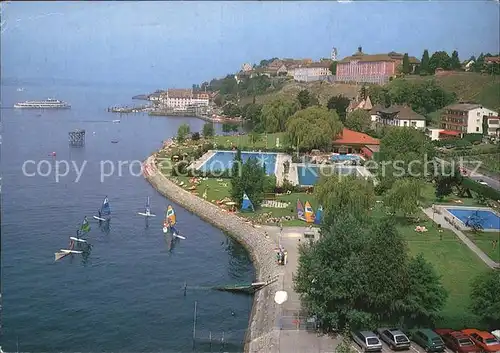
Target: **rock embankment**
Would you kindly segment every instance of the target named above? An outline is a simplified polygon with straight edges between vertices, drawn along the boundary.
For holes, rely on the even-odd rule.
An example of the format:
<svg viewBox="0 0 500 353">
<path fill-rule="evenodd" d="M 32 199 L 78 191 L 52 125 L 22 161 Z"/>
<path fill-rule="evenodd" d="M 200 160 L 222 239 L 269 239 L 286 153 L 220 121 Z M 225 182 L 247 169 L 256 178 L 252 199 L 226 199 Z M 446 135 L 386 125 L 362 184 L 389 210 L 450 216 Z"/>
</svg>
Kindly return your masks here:
<svg viewBox="0 0 500 353">
<path fill-rule="evenodd" d="M 207 222 L 212 224 L 222 230 L 227 232 L 247 249 L 251 257 L 256 270 L 257 281 L 265 281 L 279 275 L 278 281 L 262 289 L 255 294 L 249 325 L 249 329 L 246 336 L 245 347 L 245 352 L 274 352 L 278 350 L 279 332 L 276 328 L 279 313 L 279 309 L 274 300 L 274 294 L 279 288 L 283 272 L 276 263 L 274 249 L 275 245 L 271 239 L 267 238 L 263 230 L 255 228 L 236 215 L 227 212 L 213 204 L 191 194 L 171 181 L 158 171 L 152 155 L 146 160 L 143 168 L 145 177 L 158 192 L 184 208 L 194 213 Z"/>
</svg>

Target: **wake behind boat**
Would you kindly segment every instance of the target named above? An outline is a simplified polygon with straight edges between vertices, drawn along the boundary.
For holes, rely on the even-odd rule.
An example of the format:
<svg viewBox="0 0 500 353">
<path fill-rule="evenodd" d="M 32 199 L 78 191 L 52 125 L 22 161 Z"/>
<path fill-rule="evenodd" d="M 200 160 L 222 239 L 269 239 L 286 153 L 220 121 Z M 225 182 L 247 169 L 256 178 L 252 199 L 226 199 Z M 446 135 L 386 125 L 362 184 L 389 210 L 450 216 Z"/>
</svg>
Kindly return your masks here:
<svg viewBox="0 0 500 353">
<path fill-rule="evenodd" d="M 104 199 L 100 209 L 98 211 L 98 216 L 94 215 L 93 218 L 101 222 L 102 221 L 106 221 L 110 219 L 111 217 L 111 211 L 110 209 L 108 197 L 106 196 Z"/>
<path fill-rule="evenodd" d="M 156 215 L 151 213 L 150 206 L 150 200 L 148 195 L 146 202 L 145 208 L 145 212 L 138 212 L 139 215 L 147 217 L 155 217 Z"/>
</svg>

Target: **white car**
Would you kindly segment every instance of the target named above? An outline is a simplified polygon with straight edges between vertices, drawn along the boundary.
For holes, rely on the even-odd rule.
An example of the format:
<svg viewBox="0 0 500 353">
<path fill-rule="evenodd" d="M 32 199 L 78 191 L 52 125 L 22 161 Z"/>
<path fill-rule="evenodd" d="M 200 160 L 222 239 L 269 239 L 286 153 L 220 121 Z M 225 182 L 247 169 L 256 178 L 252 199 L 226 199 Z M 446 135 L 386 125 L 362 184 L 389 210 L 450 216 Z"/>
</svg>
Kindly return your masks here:
<svg viewBox="0 0 500 353">
<path fill-rule="evenodd" d="M 488 186 L 488 183 L 484 182 L 486 181 L 481 180 L 477 182 L 482 185 Z"/>
<path fill-rule="evenodd" d="M 498 330 L 492 331 L 491 334 L 497 338 L 499 341 L 500 339 L 500 329 Z"/>
</svg>

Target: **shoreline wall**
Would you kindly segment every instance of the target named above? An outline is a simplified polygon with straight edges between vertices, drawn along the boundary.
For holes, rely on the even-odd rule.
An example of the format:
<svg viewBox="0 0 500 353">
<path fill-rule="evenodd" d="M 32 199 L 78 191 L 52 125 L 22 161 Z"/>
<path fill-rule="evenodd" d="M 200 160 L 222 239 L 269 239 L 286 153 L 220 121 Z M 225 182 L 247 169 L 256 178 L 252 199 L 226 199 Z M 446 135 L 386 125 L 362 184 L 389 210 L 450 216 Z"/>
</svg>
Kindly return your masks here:
<svg viewBox="0 0 500 353">
<path fill-rule="evenodd" d="M 264 230 L 255 228 L 239 217 L 223 210 L 219 207 L 194 195 L 180 187 L 160 173 L 157 169 L 154 156 L 150 156 L 143 164 L 143 174 L 148 182 L 161 194 L 175 203 L 192 212 L 205 221 L 228 233 L 232 237 L 244 246 L 249 253 L 256 271 L 257 281 L 265 281 L 275 276 L 279 276 L 277 281 L 255 293 L 249 321 L 249 325 L 245 339 L 245 352 L 270 352 L 277 351 L 279 343 L 279 331 L 278 327 L 279 311 L 278 305 L 274 301 L 274 295 L 279 288 L 284 272 L 276 263 L 274 250 L 275 245 L 271 238 L 266 238 Z"/>
</svg>

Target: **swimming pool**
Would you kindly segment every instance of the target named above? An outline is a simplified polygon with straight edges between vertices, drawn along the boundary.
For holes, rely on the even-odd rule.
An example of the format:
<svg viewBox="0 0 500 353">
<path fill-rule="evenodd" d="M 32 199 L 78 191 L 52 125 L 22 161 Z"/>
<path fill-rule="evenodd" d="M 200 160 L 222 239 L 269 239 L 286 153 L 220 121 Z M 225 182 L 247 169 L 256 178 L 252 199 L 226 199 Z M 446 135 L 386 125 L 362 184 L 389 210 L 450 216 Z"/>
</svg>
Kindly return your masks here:
<svg viewBox="0 0 500 353">
<path fill-rule="evenodd" d="M 335 154 L 331 156 L 331 160 L 335 162 L 339 162 L 353 160 L 358 160 L 362 159 L 357 155 L 353 154 Z"/>
<path fill-rule="evenodd" d="M 500 218 L 494 212 L 486 210 L 467 209 L 451 208 L 447 208 L 446 210 L 465 224 L 471 217 L 485 229 L 500 230 Z"/>
<path fill-rule="evenodd" d="M 214 155 L 209 158 L 204 164 L 199 167 L 199 170 L 204 171 L 220 171 L 225 170 L 233 168 L 232 167 L 236 152 L 230 151 L 217 151 Z M 246 152 L 241 152 L 242 161 L 245 163 L 249 158 L 256 158 L 260 165 L 263 166 L 265 165 L 265 170 L 267 175 L 275 175 L 275 167 L 276 163 L 277 153 Z"/>
<path fill-rule="evenodd" d="M 303 186 L 311 185 L 315 185 L 318 181 L 321 175 L 330 176 L 335 174 L 346 175 L 358 175 L 356 168 L 352 168 L 329 166 L 314 166 L 310 165 L 308 166 L 298 166 L 297 169 L 299 185 L 305 185 Z"/>
</svg>

